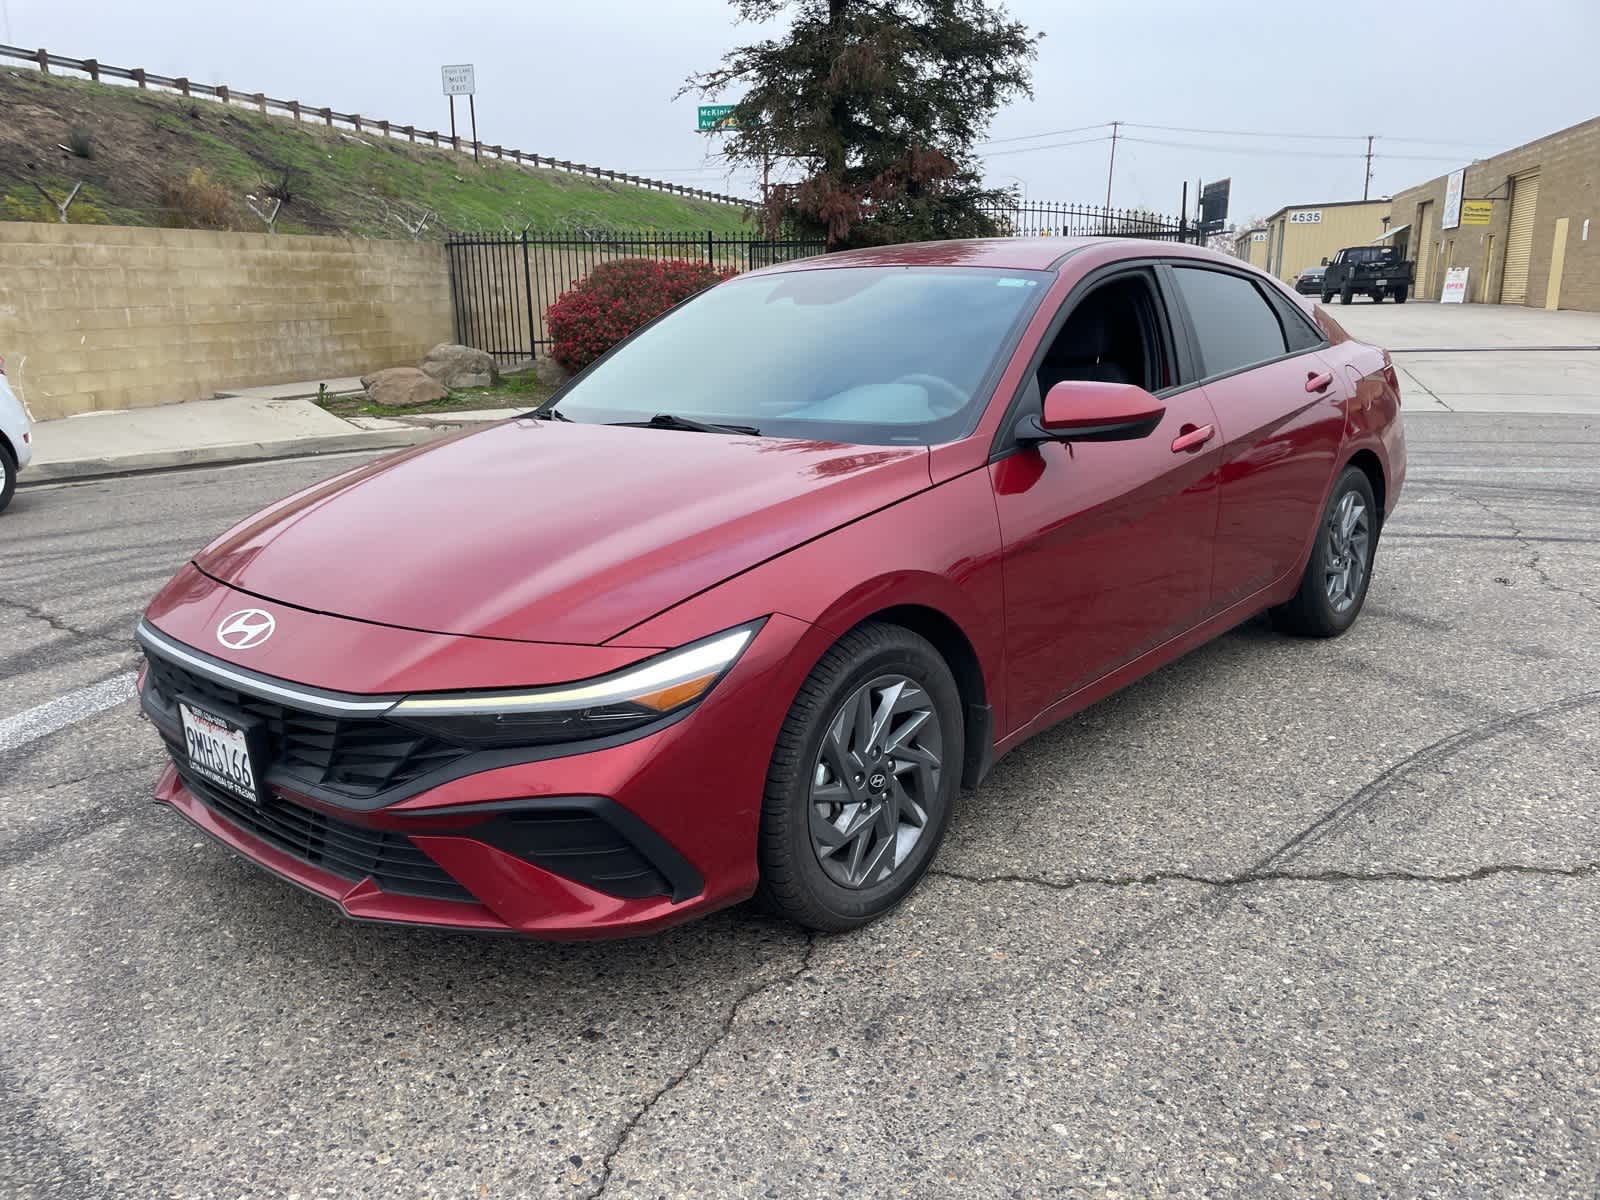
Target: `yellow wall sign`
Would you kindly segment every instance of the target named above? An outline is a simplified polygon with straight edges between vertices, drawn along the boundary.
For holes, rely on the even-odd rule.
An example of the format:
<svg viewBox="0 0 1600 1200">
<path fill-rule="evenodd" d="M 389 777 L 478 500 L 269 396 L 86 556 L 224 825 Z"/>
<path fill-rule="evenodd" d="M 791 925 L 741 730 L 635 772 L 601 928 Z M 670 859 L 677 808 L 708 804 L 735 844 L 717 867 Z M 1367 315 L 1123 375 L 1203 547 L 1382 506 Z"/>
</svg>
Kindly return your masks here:
<svg viewBox="0 0 1600 1200">
<path fill-rule="evenodd" d="M 1485 225 L 1491 223 L 1494 210 L 1494 202 L 1490 200 L 1463 200 L 1461 208 L 1461 225 Z"/>
</svg>

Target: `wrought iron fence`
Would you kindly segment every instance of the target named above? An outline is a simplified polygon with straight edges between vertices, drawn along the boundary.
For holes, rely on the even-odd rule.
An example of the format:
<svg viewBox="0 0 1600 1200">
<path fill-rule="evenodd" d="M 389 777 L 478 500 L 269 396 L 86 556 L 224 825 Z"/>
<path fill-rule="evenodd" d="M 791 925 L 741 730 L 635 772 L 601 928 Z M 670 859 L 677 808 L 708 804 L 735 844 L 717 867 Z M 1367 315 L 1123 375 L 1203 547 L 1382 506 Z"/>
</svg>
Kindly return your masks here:
<svg viewBox="0 0 1600 1200">
<path fill-rule="evenodd" d="M 743 271 L 824 253 L 823 241 L 767 239 L 754 234 L 623 232 L 592 230 L 559 233 L 469 234 L 451 236 L 446 243 L 457 341 L 486 351 L 503 361 L 530 359 L 553 344 L 545 328 L 545 314 L 550 305 L 603 262 L 628 258 L 698 261 L 719 270 Z"/>
<path fill-rule="evenodd" d="M 1142 209 L 1120 209 L 1060 203 L 1036 202 L 1002 205 L 985 210 L 1000 225 L 1003 236 L 1022 237 L 1058 236 L 1103 236 L 1128 237 L 1183 242 L 1199 242 L 1201 238 L 1197 225 L 1181 217 L 1170 217 Z"/>
</svg>

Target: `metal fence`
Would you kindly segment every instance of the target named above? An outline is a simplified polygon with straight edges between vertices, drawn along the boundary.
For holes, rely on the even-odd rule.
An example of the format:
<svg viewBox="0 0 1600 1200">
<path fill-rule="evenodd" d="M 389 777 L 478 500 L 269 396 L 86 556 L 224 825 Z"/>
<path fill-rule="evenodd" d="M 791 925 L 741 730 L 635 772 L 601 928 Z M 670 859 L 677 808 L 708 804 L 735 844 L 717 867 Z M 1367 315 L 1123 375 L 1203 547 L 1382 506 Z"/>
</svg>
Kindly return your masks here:
<svg viewBox="0 0 1600 1200">
<path fill-rule="evenodd" d="M 502 361 L 518 361 L 548 350 L 552 343 L 544 325 L 549 305 L 586 277 L 600 263 L 617 259 L 638 258 L 700 262 L 719 270 L 743 271 L 824 253 L 823 241 L 765 239 L 753 234 L 677 233 L 621 233 L 596 231 L 588 234 L 471 234 L 450 236 L 445 245 L 449 266 L 457 341 L 487 351 Z"/>
<path fill-rule="evenodd" d="M 1064 236 L 1104 236 L 1129 237 L 1182 242 L 1200 242 L 1199 226 L 1183 217 L 1170 217 L 1142 209 L 1120 209 L 1060 203 L 1037 202 L 1004 205 L 987 209 L 987 214 L 999 224 L 1004 235 L 1017 237 Z"/>
</svg>

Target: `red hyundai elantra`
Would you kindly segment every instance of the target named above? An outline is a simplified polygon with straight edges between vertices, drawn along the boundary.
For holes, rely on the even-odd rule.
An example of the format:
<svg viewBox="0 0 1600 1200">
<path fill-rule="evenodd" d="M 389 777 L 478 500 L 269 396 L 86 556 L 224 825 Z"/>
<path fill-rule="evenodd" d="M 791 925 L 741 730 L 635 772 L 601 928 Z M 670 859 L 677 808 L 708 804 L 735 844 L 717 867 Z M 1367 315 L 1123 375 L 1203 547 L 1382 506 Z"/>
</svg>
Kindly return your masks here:
<svg viewBox="0 0 1600 1200">
<path fill-rule="evenodd" d="M 278 503 L 212 542 L 155 598 L 137 632 L 148 660 L 140 697 L 172 753 L 157 794 L 212 836 L 361 919 L 575 937 L 650 931 L 761 894 L 779 913 L 819 930 L 846 930 L 886 912 L 914 886 L 937 851 L 958 792 L 1024 739 L 1265 609 L 1289 633 L 1327 637 L 1347 630 L 1362 607 L 1384 518 L 1397 501 L 1406 467 L 1396 377 L 1387 357 L 1263 274 L 1205 250 L 1146 241 L 1050 239 L 936 243 L 828 256 L 744 275 L 690 300 L 620 345 L 532 414 L 370 463 Z"/>
</svg>

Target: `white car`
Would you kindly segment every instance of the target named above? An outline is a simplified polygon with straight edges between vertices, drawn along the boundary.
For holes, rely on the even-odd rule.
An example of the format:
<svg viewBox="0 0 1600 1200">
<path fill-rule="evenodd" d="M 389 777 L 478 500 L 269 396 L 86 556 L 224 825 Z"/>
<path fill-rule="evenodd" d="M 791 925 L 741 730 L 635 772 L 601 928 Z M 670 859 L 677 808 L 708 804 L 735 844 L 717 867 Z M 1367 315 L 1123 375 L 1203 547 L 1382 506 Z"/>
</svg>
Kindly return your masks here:
<svg viewBox="0 0 1600 1200">
<path fill-rule="evenodd" d="M 11 500 L 19 470 L 27 466 L 32 456 L 31 429 L 26 412 L 5 378 L 4 359 L 0 357 L 0 511 L 4 510 Z"/>
</svg>

